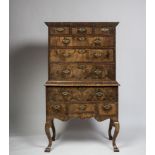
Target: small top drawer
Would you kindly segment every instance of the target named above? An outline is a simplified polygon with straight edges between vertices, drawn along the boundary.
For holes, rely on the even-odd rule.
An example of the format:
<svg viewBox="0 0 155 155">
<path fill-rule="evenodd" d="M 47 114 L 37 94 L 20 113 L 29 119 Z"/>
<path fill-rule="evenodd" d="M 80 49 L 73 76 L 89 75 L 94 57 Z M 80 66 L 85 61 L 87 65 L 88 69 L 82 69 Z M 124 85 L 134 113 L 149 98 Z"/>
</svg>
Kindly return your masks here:
<svg viewBox="0 0 155 155">
<path fill-rule="evenodd" d="M 49 30 L 50 34 L 69 34 L 69 27 L 50 27 Z"/>
<path fill-rule="evenodd" d="M 97 34 L 109 35 L 113 35 L 115 31 L 116 30 L 112 27 L 97 27 L 94 29 L 94 33 Z"/>
<path fill-rule="evenodd" d="M 92 28 L 90 27 L 73 27 L 72 30 L 72 34 L 74 35 L 78 34 L 77 35 L 89 34 L 92 34 Z"/>
</svg>

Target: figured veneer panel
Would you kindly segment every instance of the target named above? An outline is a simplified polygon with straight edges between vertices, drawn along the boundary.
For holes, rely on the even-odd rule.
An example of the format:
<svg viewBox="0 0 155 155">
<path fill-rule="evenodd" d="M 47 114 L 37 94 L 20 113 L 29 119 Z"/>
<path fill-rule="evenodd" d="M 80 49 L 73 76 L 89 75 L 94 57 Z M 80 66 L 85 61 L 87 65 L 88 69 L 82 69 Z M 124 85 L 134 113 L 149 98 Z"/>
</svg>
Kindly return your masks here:
<svg viewBox="0 0 155 155">
<path fill-rule="evenodd" d="M 114 80 L 115 78 L 115 66 L 113 65 L 105 65 L 101 63 L 50 63 L 49 79 L 52 80 L 86 80 Z"/>
<path fill-rule="evenodd" d="M 112 49 L 51 49 L 49 53 L 49 61 L 52 62 L 108 62 L 114 62 L 114 50 Z"/>
</svg>

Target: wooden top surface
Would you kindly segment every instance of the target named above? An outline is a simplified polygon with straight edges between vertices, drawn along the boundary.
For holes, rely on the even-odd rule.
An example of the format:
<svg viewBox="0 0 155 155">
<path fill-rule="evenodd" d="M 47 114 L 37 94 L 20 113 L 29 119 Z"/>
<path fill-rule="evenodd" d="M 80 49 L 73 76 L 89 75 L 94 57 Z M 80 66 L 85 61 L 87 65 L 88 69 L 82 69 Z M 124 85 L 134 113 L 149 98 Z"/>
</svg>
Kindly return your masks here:
<svg viewBox="0 0 155 155">
<path fill-rule="evenodd" d="M 115 27 L 120 23 L 118 22 L 46 22 L 44 23 L 48 26 L 79 26 L 77 25 L 82 26 L 80 25 L 85 26 L 101 26 L 99 25 L 104 26 L 110 26 Z"/>
</svg>

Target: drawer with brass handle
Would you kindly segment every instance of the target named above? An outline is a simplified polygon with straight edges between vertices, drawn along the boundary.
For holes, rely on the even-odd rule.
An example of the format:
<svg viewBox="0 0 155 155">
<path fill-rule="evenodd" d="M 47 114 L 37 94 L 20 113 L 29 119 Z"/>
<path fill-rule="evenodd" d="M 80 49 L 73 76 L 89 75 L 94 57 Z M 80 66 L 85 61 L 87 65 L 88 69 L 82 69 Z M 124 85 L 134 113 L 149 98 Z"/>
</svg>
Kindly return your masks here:
<svg viewBox="0 0 155 155">
<path fill-rule="evenodd" d="M 71 87 L 73 86 L 67 87 L 68 86 L 64 87 L 48 87 L 47 89 L 47 93 L 51 96 L 53 97 L 49 98 L 48 99 L 49 103 L 56 102 L 67 102 L 72 103 L 76 102 L 80 103 L 84 101 L 85 102 L 93 102 L 102 101 L 107 103 L 110 102 L 117 102 L 117 95 L 118 97 L 117 91 L 117 87 L 112 87 L 108 86 L 104 87 L 88 87 L 84 86 L 76 87 Z M 106 107 L 105 108 L 106 110 Z"/>
<path fill-rule="evenodd" d="M 117 113 L 117 109 L 118 111 L 117 107 L 118 108 L 116 103 L 110 103 L 104 104 L 106 103 L 100 103 L 99 105 L 98 103 L 98 108 L 99 114 L 100 116 L 109 115 L 116 115 Z"/>
<path fill-rule="evenodd" d="M 49 53 L 49 61 L 52 62 L 83 62 L 114 62 L 114 50 L 112 49 L 51 49 Z"/>
<path fill-rule="evenodd" d="M 74 37 L 68 36 L 69 37 L 65 37 L 59 36 L 61 37 L 55 36 L 50 36 L 50 46 L 53 47 L 51 46 L 63 47 L 67 46 L 68 47 L 87 47 L 91 48 L 89 47 L 95 48 L 93 47 L 97 48 L 108 47 L 113 47 L 114 45 L 114 37 L 112 36 L 99 37 L 95 37 L 89 36 L 91 37 L 86 36 L 80 37 L 82 36 L 78 37 L 80 36 L 75 37 L 74 35 Z"/>
<path fill-rule="evenodd" d="M 49 112 L 56 114 L 65 114 L 66 112 L 66 105 L 61 103 L 61 104 L 56 102 L 52 102 L 52 105 L 51 103 L 49 107 L 50 107 L 49 111 L 50 110 Z"/>
<path fill-rule="evenodd" d="M 52 35 L 55 34 L 58 35 L 56 34 L 60 35 L 65 34 L 69 34 L 69 27 L 50 27 L 49 29 L 49 33 Z"/>
<path fill-rule="evenodd" d="M 68 108 L 69 110 L 69 114 L 75 113 L 79 114 L 80 113 L 95 113 L 95 104 L 87 104 L 83 103 L 79 104 L 81 103 L 77 104 L 73 103 L 74 104 L 70 104 Z"/>
<path fill-rule="evenodd" d="M 69 81 L 70 80 L 76 81 L 81 80 L 87 81 L 88 80 L 114 80 L 115 76 L 114 64 L 109 64 L 105 65 L 101 63 L 96 64 L 94 63 L 50 63 L 50 67 L 49 78 L 51 80 L 65 80 Z"/>
</svg>

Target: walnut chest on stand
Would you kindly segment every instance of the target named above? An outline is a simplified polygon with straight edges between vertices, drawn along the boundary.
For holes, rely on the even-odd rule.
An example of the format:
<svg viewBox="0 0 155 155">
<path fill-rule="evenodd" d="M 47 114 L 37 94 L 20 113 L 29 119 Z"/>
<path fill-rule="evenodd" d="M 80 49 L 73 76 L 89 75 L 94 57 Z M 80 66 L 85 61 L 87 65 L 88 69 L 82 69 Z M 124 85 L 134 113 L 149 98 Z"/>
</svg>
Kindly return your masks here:
<svg viewBox="0 0 155 155">
<path fill-rule="evenodd" d="M 119 131 L 118 110 L 118 87 L 119 85 L 116 81 L 116 41 L 115 37 L 116 27 L 118 24 L 118 22 L 50 22 L 45 22 L 48 27 L 48 80 L 45 85 L 46 87 L 46 116 L 45 131 L 49 141 L 49 143 L 44 152 L 50 152 L 51 150 L 52 143 L 55 139 L 55 131 L 54 122 L 53 122 L 55 118 L 64 121 L 74 118 L 79 118 L 83 119 L 88 118 L 94 118 L 98 121 L 103 121 L 107 119 L 110 119 L 108 134 L 109 136 L 109 140 L 113 140 L 112 141 L 114 152 L 118 152 L 119 150 L 117 146 L 115 141 Z M 111 133 L 112 127 L 115 128 L 113 136 Z M 50 127 L 53 131 L 53 135 L 51 138 Z"/>
</svg>

